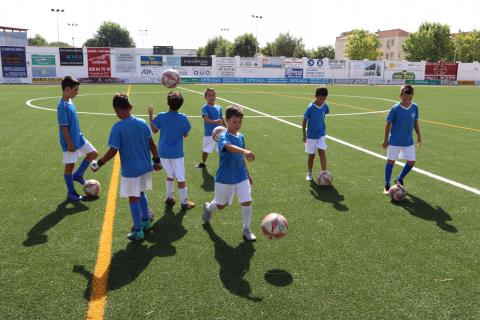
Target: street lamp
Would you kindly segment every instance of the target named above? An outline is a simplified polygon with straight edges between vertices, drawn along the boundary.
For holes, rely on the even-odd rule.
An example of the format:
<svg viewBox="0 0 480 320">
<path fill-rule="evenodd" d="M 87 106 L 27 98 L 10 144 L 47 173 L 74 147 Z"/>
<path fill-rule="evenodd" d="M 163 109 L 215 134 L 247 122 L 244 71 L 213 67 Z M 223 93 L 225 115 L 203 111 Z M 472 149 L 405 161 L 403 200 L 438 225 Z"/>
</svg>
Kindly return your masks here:
<svg viewBox="0 0 480 320">
<path fill-rule="evenodd" d="M 56 12 L 57 28 L 57 42 L 61 42 L 59 40 L 59 13 L 62 13 L 66 10 L 62 9 L 51 9 L 51 12 Z"/>
<path fill-rule="evenodd" d="M 147 36 L 148 30 L 149 29 L 140 29 L 138 30 L 140 35 L 142 35 L 142 46 L 143 48 L 145 47 L 144 40 L 146 34 Z"/>
<path fill-rule="evenodd" d="M 221 35 L 223 35 L 223 33 L 227 33 L 229 30 L 229 28 L 221 28 L 220 31 L 221 31 Z"/>
<path fill-rule="evenodd" d="M 259 23 L 260 19 L 263 19 L 263 17 L 259 15 L 256 15 L 252 14 L 251 16 L 254 20 L 255 18 L 256 24 L 256 30 L 255 37 L 257 41 L 257 43 L 255 55 L 257 55 L 258 49 L 258 40 L 257 36 L 258 32 L 258 21 Z"/>
<path fill-rule="evenodd" d="M 72 29 L 72 47 L 76 47 L 74 45 L 74 28 L 79 26 L 78 25 L 77 23 L 68 23 L 68 27 L 69 25 Z"/>
</svg>

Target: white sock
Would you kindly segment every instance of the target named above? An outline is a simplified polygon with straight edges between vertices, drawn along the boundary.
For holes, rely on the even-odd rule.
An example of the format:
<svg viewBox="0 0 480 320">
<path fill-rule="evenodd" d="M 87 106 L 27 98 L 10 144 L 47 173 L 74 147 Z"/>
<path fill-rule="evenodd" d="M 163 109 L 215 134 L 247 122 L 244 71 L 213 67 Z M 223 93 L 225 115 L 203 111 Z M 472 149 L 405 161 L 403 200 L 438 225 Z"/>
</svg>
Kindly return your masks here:
<svg viewBox="0 0 480 320">
<path fill-rule="evenodd" d="M 179 188 L 178 190 L 181 202 L 183 204 L 187 203 L 187 187 L 181 189 Z"/>
<path fill-rule="evenodd" d="M 206 209 L 208 210 L 206 211 L 213 212 L 215 211 L 219 208 L 217 208 L 215 200 L 212 200 L 214 201 L 210 202 Z"/>
<path fill-rule="evenodd" d="M 250 206 L 241 206 L 242 208 L 242 217 L 243 227 L 245 228 L 249 228 L 251 223 L 252 215 L 252 205 L 248 205 Z"/>
<path fill-rule="evenodd" d="M 166 182 L 166 186 L 167 198 L 172 199 L 173 199 L 174 184 L 173 186 L 174 181 L 167 180 Z"/>
</svg>

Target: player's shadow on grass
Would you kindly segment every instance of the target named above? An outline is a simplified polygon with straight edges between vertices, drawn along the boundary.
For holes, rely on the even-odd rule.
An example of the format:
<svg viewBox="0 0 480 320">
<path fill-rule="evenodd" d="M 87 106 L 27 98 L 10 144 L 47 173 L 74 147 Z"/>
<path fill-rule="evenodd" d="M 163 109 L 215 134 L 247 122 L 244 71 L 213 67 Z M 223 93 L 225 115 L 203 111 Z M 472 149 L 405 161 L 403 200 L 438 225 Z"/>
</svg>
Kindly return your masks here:
<svg viewBox="0 0 480 320">
<path fill-rule="evenodd" d="M 263 300 L 262 298 L 254 297 L 251 296 L 252 290 L 248 281 L 243 278 L 249 270 L 250 265 L 250 261 L 253 256 L 255 251 L 252 242 L 246 241 L 242 242 L 235 248 L 232 247 L 216 234 L 209 223 L 207 223 L 202 226 L 206 230 L 214 244 L 215 250 L 215 258 L 220 266 L 219 275 L 221 280 L 225 288 L 231 293 L 254 302 L 259 302 Z"/>
<path fill-rule="evenodd" d="M 203 182 L 201 186 L 205 191 L 209 192 L 214 191 L 214 176 L 211 175 L 206 167 L 205 167 L 201 169 L 202 171 Z"/>
<path fill-rule="evenodd" d="M 392 203 L 403 208 L 408 211 L 411 215 L 428 221 L 432 221 L 436 222 L 437 226 L 441 229 L 448 232 L 454 233 L 458 232 L 456 227 L 447 222 L 452 220 L 451 216 L 440 207 L 434 207 L 428 203 L 421 199 L 409 193 L 408 193 L 406 199 L 400 202 L 394 202 L 392 199 Z"/>
<path fill-rule="evenodd" d="M 80 212 L 87 211 L 89 208 L 81 202 L 72 202 L 65 200 L 58 205 L 55 211 L 49 213 L 45 216 L 39 221 L 28 231 L 26 240 L 24 240 L 23 245 L 28 247 L 42 244 L 48 241 L 48 237 L 45 233 L 56 225 L 61 221 L 67 216 L 75 214 Z"/>
<path fill-rule="evenodd" d="M 155 257 L 166 257 L 176 255 L 176 248 L 171 244 L 179 240 L 184 237 L 187 231 L 182 224 L 186 211 L 181 211 L 175 215 L 171 207 L 166 206 L 164 215 L 159 220 L 154 223 L 152 232 L 145 235 L 145 242 L 129 242 L 125 249 L 120 250 L 113 254 L 110 264 L 110 268 L 108 275 L 107 292 L 121 288 L 136 280 L 140 274 L 144 271 Z M 93 277 L 93 274 L 85 269 L 83 265 L 75 265 L 73 271 L 86 277 L 88 281 L 88 285 L 85 294 L 85 299 L 90 299 Z M 95 281 L 102 281 L 107 275 L 103 275 Z M 101 298 L 101 296 L 93 296 L 91 299 L 95 300 Z M 146 242 L 153 244 L 148 246 Z"/>
<path fill-rule="evenodd" d="M 319 186 L 313 179 L 310 183 L 311 188 L 310 193 L 317 199 L 323 202 L 327 202 L 331 203 L 336 210 L 341 211 L 348 211 L 349 207 L 341 203 L 345 199 L 343 195 L 338 192 L 334 185 L 326 186 Z"/>
</svg>

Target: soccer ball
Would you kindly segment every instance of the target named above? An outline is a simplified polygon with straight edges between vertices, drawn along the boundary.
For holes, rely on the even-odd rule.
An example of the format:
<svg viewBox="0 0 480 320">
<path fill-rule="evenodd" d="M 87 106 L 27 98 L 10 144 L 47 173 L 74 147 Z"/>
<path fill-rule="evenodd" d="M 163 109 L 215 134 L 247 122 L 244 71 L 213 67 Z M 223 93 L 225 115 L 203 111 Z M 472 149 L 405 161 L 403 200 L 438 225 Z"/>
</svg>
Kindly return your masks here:
<svg viewBox="0 0 480 320">
<path fill-rule="evenodd" d="M 269 239 L 279 239 L 286 235 L 288 228 L 288 223 L 286 219 L 283 215 L 276 213 L 268 213 L 263 219 L 261 224 L 261 228 L 264 235 Z"/>
<path fill-rule="evenodd" d="M 407 192 L 407 190 L 401 185 L 396 184 L 389 188 L 389 194 L 392 200 L 397 202 L 402 201 L 405 199 Z"/>
<path fill-rule="evenodd" d="M 91 179 L 90 180 L 86 180 L 83 189 L 84 191 L 87 196 L 95 197 L 99 195 L 101 189 L 101 185 L 97 180 Z"/>
<path fill-rule="evenodd" d="M 318 185 L 323 186 L 328 186 L 332 184 L 333 178 L 333 177 L 330 172 L 326 171 L 327 172 L 323 172 L 318 176 L 317 181 Z"/>
<path fill-rule="evenodd" d="M 162 83 L 165 87 L 169 88 L 173 88 L 177 86 L 179 84 L 180 80 L 180 75 L 177 70 L 172 69 L 168 69 L 164 71 L 162 75 Z"/>
<path fill-rule="evenodd" d="M 218 142 L 220 135 L 228 129 L 222 126 L 218 126 L 214 128 L 212 132 L 212 139 L 217 142 Z"/>
</svg>

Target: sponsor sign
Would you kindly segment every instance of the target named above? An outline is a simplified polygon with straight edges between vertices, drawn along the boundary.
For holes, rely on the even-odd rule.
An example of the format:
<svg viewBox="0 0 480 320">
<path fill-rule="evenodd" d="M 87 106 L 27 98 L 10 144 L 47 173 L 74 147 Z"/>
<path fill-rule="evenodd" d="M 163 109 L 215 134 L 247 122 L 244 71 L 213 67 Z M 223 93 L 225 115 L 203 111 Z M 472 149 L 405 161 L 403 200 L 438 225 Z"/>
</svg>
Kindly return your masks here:
<svg viewBox="0 0 480 320">
<path fill-rule="evenodd" d="M 285 71 L 285 78 L 290 79 L 302 79 L 303 77 L 303 68 L 286 68 Z"/>
<path fill-rule="evenodd" d="M 2 68 L 3 78 L 27 78 L 27 69 L 26 62 L 25 47 L 17 47 L 9 46 L 3 47 L 0 47 L 1 54 Z"/>
<path fill-rule="evenodd" d="M 181 61 L 180 56 L 166 56 L 166 64 L 167 66 L 178 67 L 181 65 Z"/>
<path fill-rule="evenodd" d="M 385 61 L 385 79 L 390 80 L 410 80 L 423 79 L 424 77 L 425 64 L 421 62 L 394 61 Z"/>
<path fill-rule="evenodd" d="M 350 78 L 355 79 L 369 78 L 382 77 L 383 73 L 383 61 L 359 61 L 352 60 L 350 63 Z"/>
<path fill-rule="evenodd" d="M 57 78 L 59 77 L 53 78 L 44 78 L 38 77 L 40 78 L 32 78 L 32 83 L 35 84 L 50 84 L 48 85 L 56 84 L 60 84 L 62 80 L 62 78 Z"/>
<path fill-rule="evenodd" d="M 87 48 L 88 62 L 88 78 L 110 78 L 111 76 L 110 52 L 110 48 Z"/>
<path fill-rule="evenodd" d="M 301 58 L 285 58 L 285 68 L 296 69 L 303 68 L 303 59 Z"/>
<path fill-rule="evenodd" d="M 163 64 L 163 57 L 161 56 L 141 56 L 140 59 L 140 65 L 143 66 L 162 66 Z"/>
<path fill-rule="evenodd" d="M 57 77 L 56 70 L 56 68 L 54 67 L 32 67 L 32 77 L 35 78 L 53 78 Z"/>
<path fill-rule="evenodd" d="M 458 64 L 454 63 L 436 62 L 438 63 L 426 63 L 425 70 L 425 80 L 456 80 L 457 76 Z"/>
<path fill-rule="evenodd" d="M 243 68 L 262 68 L 263 64 L 263 60 L 259 60 L 256 58 L 240 58 L 238 67 Z"/>
<path fill-rule="evenodd" d="M 31 58 L 32 62 L 32 66 L 56 66 L 55 55 L 48 55 L 32 54 Z"/>
<path fill-rule="evenodd" d="M 135 72 L 136 67 L 135 64 L 135 50 L 133 49 L 115 49 L 115 55 L 114 53 L 115 63 L 115 72 L 118 73 L 131 73 Z"/>
<path fill-rule="evenodd" d="M 281 68 L 282 66 L 282 58 L 280 57 L 263 57 L 262 61 L 264 69 L 265 68 Z"/>
<path fill-rule="evenodd" d="M 212 66 L 212 57 L 181 57 L 181 66 L 198 66 L 203 67 L 208 66 Z"/>
<path fill-rule="evenodd" d="M 328 64 L 330 69 L 346 69 L 346 60 L 339 60 L 331 59 L 333 60 L 329 60 Z"/>
<path fill-rule="evenodd" d="M 224 57 L 222 58 L 216 58 L 216 64 L 217 76 L 222 77 L 234 77 L 235 75 L 235 58 L 231 57 Z"/>
<path fill-rule="evenodd" d="M 60 64 L 62 66 L 82 66 L 84 65 L 83 58 L 83 49 L 81 48 L 59 48 Z"/>
</svg>

